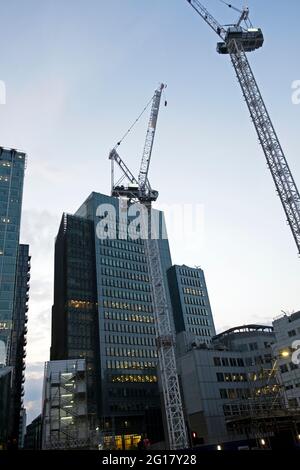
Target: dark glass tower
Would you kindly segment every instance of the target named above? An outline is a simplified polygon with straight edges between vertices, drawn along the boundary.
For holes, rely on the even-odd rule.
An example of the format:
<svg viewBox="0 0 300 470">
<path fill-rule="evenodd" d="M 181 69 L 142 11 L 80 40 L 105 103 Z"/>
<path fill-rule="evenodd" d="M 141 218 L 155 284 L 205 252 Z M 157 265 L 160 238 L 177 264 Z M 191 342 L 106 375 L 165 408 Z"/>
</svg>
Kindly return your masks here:
<svg viewBox="0 0 300 470">
<path fill-rule="evenodd" d="M 16 275 L 19 240 L 24 174 L 26 157 L 24 153 L 13 150 L 0 147 L 0 365 L 6 365 L 9 361 L 9 356 L 11 333 L 12 333 Z"/>
<path fill-rule="evenodd" d="M 152 442 L 163 439 L 161 415 L 161 406 L 157 381 L 157 353 L 155 341 L 154 315 L 151 284 L 143 239 L 126 238 L 128 223 L 124 218 L 126 211 L 118 199 L 93 192 L 74 216 L 64 216 L 56 242 L 55 267 L 55 288 L 53 312 L 51 360 L 87 357 L 86 345 L 90 346 L 89 353 L 93 362 L 98 419 L 107 441 L 114 435 L 117 447 L 129 448 L 136 443 L 142 433 L 147 433 Z M 116 222 L 116 230 L 110 233 L 110 238 L 99 239 L 99 224 L 102 220 L 100 213 L 105 214 L 105 210 L 112 211 L 110 222 Z M 160 239 L 159 244 L 162 266 L 164 274 L 171 265 L 168 239 Z M 163 214 L 156 211 L 159 216 L 163 225 Z M 84 323 L 90 315 L 90 323 Z M 167 288 L 167 275 L 164 279 Z"/>
<path fill-rule="evenodd" d="M 203 270 L 199 268 L 192 268 L 184 265 L 180 266 L 174 265 L 167 272 L 174 317 L 175 327 L 177 333 L 184 331 L 188 332 L 195 336 L 200 342 L 209 343 L 212 338 L 216 333 L 206 283 Z"/>
<path fill-rule="evenodd" d="M 99 376 L 98 372 L 99 362 L 98 318 L 95 259 L 94 230 L 94 222 L 78 217 L 64 214 L 61 223 L 55 245 L 55 268 L 54 291 L 54 303 L 52 311 L 52 339 L 50 360 L 86 358 L 88 375 L 87 381 L 88 389 L 88 411 L 91 427 L 95 429 L 97 422 L 98 407 L 97 402 L 99 394 Z"/>
<path fill-rule="evenodd" d="M 25 368 L 27 324 L 28 319 L 27 315 L 28 309 L 29 293 L 30 265 L 29 245 L 19 245 L 17 262 L 16 277 L 16 285 L 13 318 L 13 325 L 10 345 L 9 358 L 9 365 L 12 366 L 11 408 L 10 439 L 13 445 L 18 446 L 20 428 L 23 422 L 20 422 L 21 410 L 23 403 L 25 375 Z"/>
</svg>

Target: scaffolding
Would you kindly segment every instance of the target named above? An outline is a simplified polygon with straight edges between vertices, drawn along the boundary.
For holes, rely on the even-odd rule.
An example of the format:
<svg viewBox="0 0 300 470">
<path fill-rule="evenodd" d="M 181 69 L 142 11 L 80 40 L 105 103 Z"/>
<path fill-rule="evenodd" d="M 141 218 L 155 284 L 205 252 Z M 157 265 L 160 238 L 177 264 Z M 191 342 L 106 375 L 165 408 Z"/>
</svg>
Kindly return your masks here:
<svg viewBox="0 0 300 470">
<path fill-rule="evenodd" d="M 95 447 L 95 436 L 89 432 L 89 427 L 87 405 L 87 378 L 85 360 L 67 360 L 65 361 L 51 361 L 45 364 L 44 394 L 43 415 L 43 449 L 76 449 L 83 448 L 87 449 Z"/>
</svg>

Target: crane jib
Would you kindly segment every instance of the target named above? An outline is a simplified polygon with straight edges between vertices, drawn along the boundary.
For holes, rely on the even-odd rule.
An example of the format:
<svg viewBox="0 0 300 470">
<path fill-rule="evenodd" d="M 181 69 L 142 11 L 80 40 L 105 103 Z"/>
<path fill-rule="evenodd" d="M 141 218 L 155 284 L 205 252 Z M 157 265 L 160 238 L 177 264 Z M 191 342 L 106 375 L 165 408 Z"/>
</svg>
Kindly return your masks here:
<svg viewBox="0 0 300 470">
<path fill-rule="evenodd" d="M 186 0 L 211 28 L 222 38 L 223 42 L 219 42 L 217 46 L 217 51 L 221 54 L 229 54 L 245 99 L 261 145 L 278 194 L 280 198 L 284 211 L 299 253 L 300 255 L 300 195 L 283 150 L 253 73 L 245 52 L 251 52 L 263 46 L 264 38 L 261 29 L 250 27 L 244 28 L 240 25 L 249 19 L 249 10 L 245 7 L 242 12 L 238 22 L 226 29 L 220 25 L 198 0 Z"/>
</svg>

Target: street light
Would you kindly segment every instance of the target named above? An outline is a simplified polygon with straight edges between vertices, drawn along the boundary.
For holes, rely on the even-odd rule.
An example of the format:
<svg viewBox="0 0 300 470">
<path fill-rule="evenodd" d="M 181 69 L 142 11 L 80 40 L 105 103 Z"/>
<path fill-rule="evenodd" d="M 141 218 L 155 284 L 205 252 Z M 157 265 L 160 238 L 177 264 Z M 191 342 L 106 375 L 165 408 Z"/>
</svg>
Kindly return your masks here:
<svg viewBox="0 0 300 470">
<path fill-rule="evenodd" d="M 280 351 L 280 357 L 284 358 L 288 358 L 290 355 L 290 351 L 288 350 L 284 350 Z"/>
</svg>

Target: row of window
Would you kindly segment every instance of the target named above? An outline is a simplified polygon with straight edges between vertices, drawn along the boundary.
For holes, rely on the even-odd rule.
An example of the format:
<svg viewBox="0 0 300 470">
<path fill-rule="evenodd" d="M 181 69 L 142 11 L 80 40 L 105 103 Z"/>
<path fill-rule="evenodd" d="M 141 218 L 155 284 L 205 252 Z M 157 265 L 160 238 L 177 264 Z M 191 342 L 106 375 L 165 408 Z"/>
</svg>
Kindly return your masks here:
<svg viewBox="0 0 300 470">
<path fill-rule="evenodd" d="M 135 336 L 129 335 L 131 336 L 115 335 L 105 335 L 105 340 L 106 344 L 123 344 L 127 345 L 148 346 L 155 346 L 155 341 L 154 337 L 140 336 Z"/>
<path fill-rule="evenodd" d="M 148 323 L 154 323 L 154 317 L 152 316 L 148 316 L 136 314 L 119 312 L 106 312 L 108 311 L 104 312 L 104 317 L 105 319 L 121 321 L 139 322 Z"/>
<path fill-rule="evenodd" d="M 280 365 L 280 369 L 281 373 L 285 373 L 296 370 L 299 368 L 299 365 L 296 364 L 292 362 L 288 363 L 290 364 L 284 364 Z"/>
<path fill-rule="evenodd" d="M 288 331 L 288 336 L 291 337 L 295 337 L 297 335 L 297 331 L 299 335 L 300 333 L 300 327 L 296 329 L 298 330 L 296 331 L 295 329 Z"/>
<path fill-rule="evenodd" d="M 199 336 L 205 336 L 210 337 L 211 335 L 211 334 L 210 330 L 203 328 L 205 329 L 193 327 L 189 327 L 188 330 L 192 333 Z"/>
<path fill-rule="evenodd" d="M 121 299 L 133 300 L 137 301 L 148 302 L 152 302 L 152 298 L 150 294 L 147 294 L 134 292 L 111 289 L 103 289 L 103 296 Z"/>
<path fill-rule="evenodd" d="M 179 268 L 179 273 L 180 275 L 192 278 L 199 278 L 200 276 L 200 272 L 196 270 L 194 270 L 183 268 Z"/>
<path fill-rule="evenodd" d="M 156 358 L 158 357 L 157 350 L 143 349 L 130 349 L 119 347 L 107 347 L 106 350 L 106 354 L 109 358 L 109 356 L 118 357 L 126 357 L 145 358 Z"/>
<path fill-rule="evenodd" d="M 122 301 L 118 302 L 109 300 L 103 300 L 103 306 L 106 308 L 118 309 L 123 310 L 128 310 L 134 312 L 143 312 L 152 313 L 153 309 L 152 305 L 137 304 L 133 303 L 122 302 Z"/>
<path fill-rule="evenodd" d="M 100 254 L 105 256 L 119 258 L 131 261 L 135 261 L 141 263 L 146 263 L 146 257 L 142 255 L 132 253 L 125 251 L 118 251 L 107 248 L 101 248 L 100 250 Z"/>
<path fill-rule="evenodd" d="M 239 388 L 235 389 L 233 388 L 229 388 L 227 389 L 220 389 L 220 398 L 223 399 L 246 399 L 250 398 L 250 390 L 246 388 Z"/>
<path fill-rule="evenodd" d="M 181 277 L 181 284 L 186 285 L 197 287 L 199 287 L 203 288 L 203 286 L 202 282 L 198 279 L 191 278 L 187 278 L 183 277 L 182 279 Z"/>
<path fill-rule="evenodd" d="M 110 381 L 114 383 L 124 383 L 128 382 L 133 383 L 156 383 L 157 381 L 157 376 L 153 375 L 136 375 L 130 374 L 132 375 L 111 375 L 110 377 Z"/>
<path fill-rule="evenodd" d="M 245 362 L 246 366 L 250 366 L 268 364 L 269 366 L 272 361 L 272 356 L 271 354 L 267 354 L 263 356 L 261 356 L 249 357 L 245 358 Z"/>
<path fill-rule="evenodd" d="M 224 416 L 233 416 L 246 414 L 264 411 L 264 410 L 268 410 L 269 406 L 268 404 L 257 404 L 253 405 L 245 404 L 232 405 L 226 404 L 224 405 L 223 406 L 223 410 Z"/>
<path fill-rule="evenodd" d="M 192 306 L 186 306 L 186 308 L 185 309 L 187 314 L 197 315 L 201 315 L 208 316 L 208 313 L 206 309 Z"/>
<path fill-rule="evenodd" d="M 223 373 L 219 372 L 217 373 L 216 374 L 218 383 L 219 382 L 243 382 L 247 381 L 247 375 L 244 373 Z"/>
<path fill-rule="evenodd" d="M 190 325 L 195 325 L 210 326 L 210 323 L 208 319 L 199 317 L 192 317 L 188 316 L 187 319 L 187 323 Z"/>
<path fill-rule="evenodd" d="M 114 413 L 121 412 L 130 412 L 139 411 L 144 412 L 145 408 L 145 403 L 130 403 L 124 402 L 126 403 L 119 403 L 111 404 L 110 407 L 110 412 Z"/>
<path fill-rule="evenodd" d="M 231 366 L 234 367 L 244 367 L 244 362 L 242 358 L 230 358 L 224 357 L 222 358 L 218 357 L 214 357 L 213 360 L 215 366 L 218 367 L 222 366 L 225 367 Z"/>
<path fill-rule="evenodd" d="M 191 288 L 183 288 L 183 293 L 185 294 L 197 296 L 204 296 L 205 294 L 203 290 Z"/>
<path fill-rule="evenodd" d="M 102 275 L 114 277 L 131 280 L 136 281 L 149 282 L 149 276 L 144 274 L 141 274 L 136 272 L 124 271 L 113 269 L 106 268 L 102 267 L 101 271 Z"/>
<path fill-rule="evenodd" d="M 107 363 L 107 368 L 110 369 L 135 369 L 139 370 L 148 369 L 155 369 L 156 367 L 156 362 L 150 361 L 124 361 L 112 360 L 108 360 Z"/>
<path fill-rule="evenodd" d="M 106 239 L 102 241 L 102 245 L 109 246 L 122 250 L 130 251 L 141 254 L 144 254 L 145 252 L 144 248 L 141 246 L 137 246 L 131 243 L 132 242 L 128 243 L 122 241 Z"/>
<path fill-rule="evenodd" d="M 93 345 L 92 338 L 89 336 L 82 335 L 74 336 L 70 336 L 69 334 L 68 339 L 68 346 L 72 348 L 89 349 L 91 349 Z"/>
<path fill-rule="evenodd" d="M 287 391 L 290 390 L 297 388 L 300 388 L 300 379 L 297 381 L 289 381 L 285 383 L 285 388 Z"/>
<path fill-rule="evenodd" d="M 148 388 L 142 387 L 133 387 L 135 388 L 128 386 L 130 387 L 124 387 L 120 388 L 118 387 L 114 387 L 108 390 L 108 397 L 119 398 L 123 398 L 128 397 L 132 398 L 149 397 L 153 397 L 153 393 L 154 391 Z"/>
<path fill-rule="evenodd" d="M 5 167 L 11 167 L 11 162 L 10 162 L 6 160 L 0 160 L 0 166 Z"/>
<path fill-rule="evenodd" d="M 204 306 L 206 305 L 204 299 L 201 299 L 197 297 L 186 297 L 185 295 L 184 300 L 185 304 L 195 305 L 199 305 Z"/>
<path fill-rule="evenodd" d="M 97 303 L 88 301 L 76 300 L 71 299 L 71 300 L 68 301 L 68 307 L 76 309 L 85 310 L 94 310 L 97 305 Z"/>
<path fill-rule="evenodd" d="M 104 325 L 104 330 L 107 331 L 115 332 L 130 333 L 140 334 L 155 335 L 155 327 L 151 326 L 142 325 L 136 324 L 128 324 L 105 322 Z"/>
<path fill-rule="evenodd" d="M 151 292 L 151 288 L 150 284 L 142 284 L 137 282 L 125 281 L 121 279 L 114 279 L 106 277 L 102 279 L 102 284 L 103 286 L 107 286 L 125 289 L 130 290 L 138 291 Z"/>
<path fill-rule="evenodd" d="M 147 265 L 134 263 L 126 261 L 121 261 L 117 259 L 106 258 L 102 257 L 101 260 L 101 264 L 104 265 L 112 267 L 120 268 L 139 272 L 147 273 Z"/>
</svg>

